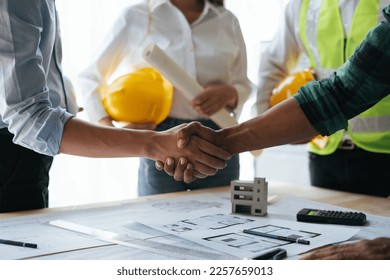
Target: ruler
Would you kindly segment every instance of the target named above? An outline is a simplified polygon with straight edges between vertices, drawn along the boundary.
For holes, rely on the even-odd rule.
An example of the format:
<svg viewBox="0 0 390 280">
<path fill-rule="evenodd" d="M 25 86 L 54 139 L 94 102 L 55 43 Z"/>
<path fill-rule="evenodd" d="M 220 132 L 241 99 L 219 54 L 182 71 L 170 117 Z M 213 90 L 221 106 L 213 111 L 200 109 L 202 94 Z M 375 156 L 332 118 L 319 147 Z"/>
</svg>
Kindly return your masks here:
<svg viewBox="0 0 390 280">
<path fill-rule="evenodd" d="M 218 260 L 237 259 L 235 256 L 225 255 L 185 247 L 181 247 L 169 244 L 166 244 L 146 239 L 141 239 L 125 240 L 129 238 L 123 235 L 82 225 L 62 220 L 54 220 L 47 223 L 50 225 L 63 229 L 79 233 L 110 243 L 154 253 L 161 254 L 181 259 L 197 259 L 202 260 L 206 259 L 211 260 Z"/>
</svg>

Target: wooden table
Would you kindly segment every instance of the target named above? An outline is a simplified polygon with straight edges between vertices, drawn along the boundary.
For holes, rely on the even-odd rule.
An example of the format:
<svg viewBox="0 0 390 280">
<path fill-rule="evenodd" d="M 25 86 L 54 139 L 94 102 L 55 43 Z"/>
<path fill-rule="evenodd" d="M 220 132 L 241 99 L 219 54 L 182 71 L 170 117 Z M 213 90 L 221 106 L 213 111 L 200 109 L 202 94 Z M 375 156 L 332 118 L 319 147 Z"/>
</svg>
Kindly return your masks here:
<svg viewBox="0 0 390 280">
<path fill-rule="evenodd" d="M 303 186 L 280 182 L 268 182 L 268 191 L 269 197 L 274 197 L 270 203 L 276 202 L 286 196 L 300 198 L 352 209 L 379 216 L 390 217 L 390 199 L 364 195 L 348 193 L 308 186 Z M 23 219 L 31 215 L 47 214 L 57 216 L 77 214 L 76 210 L 81 210 L 90 209 L 101 213 L 105 213 L 105 207 L 126 206 L 122 209 L 127 209 L 132 208 L 137 209 L 138 204 L 151 203 L 158 202 L 158 200 L 170 198 L 182 198 L 187 197 L 186 201 L 196 194 L 218 194 L 214 197 L 219 197 L 219 193 L 224 193 L 224 197 L 230 193 L 230 186 L 192 191 L 164 194 L 144 197 L 128 200 L 101 203 L 68 207 L 41 209 L 37 210 L 16 212 L 0 214 L 0 219 L 19 217 Z M 106 246 L 100 247 L 95 247 L 96 250 L 84 249 L 52 253 L 42 256 L 28 257 L 34 259 L 44 258 L 49 259 L 73 259 L 79 256 L 82 260 L 86 255 L 90 258 L 110 258 L 112 250 L 122 256 L 123 252 L 121 250 L 127 251 L 119 246 L 114 245 Z M 107 213 L 113 210 L 107 209 Z"/>
<path fill-rule="evenodd" d="M 390 199 L 359 194 L 336 191 L 317 187 L 297 185 L 283 182 L 272 181 L 268 183 L 268 191 L 269 195 L 276 195 L 278 200 L 284 196 L 293 196 L 329 204 L 353 209 L 365 212 L 371 214 L 390 217 Z M 156 195 L 127 200 L 101 203 L 68 207 L 51 208 L 28 211 L 24 211 L 0 214 L 0 219 L 5 218 L 26 215 L 40 214 L 55 211 L 65 211 L 92 208 L 113 206 L 128 203 L 138 203 L 147 200 L 157 200 L 161 198 L 173 196 L 182 196 L 191 195 L 196 193 L 213 192 L 229 192 L 231 187 L 219 187 L 217 188 L 207 189 L 192 191 Z"/>
</svg>

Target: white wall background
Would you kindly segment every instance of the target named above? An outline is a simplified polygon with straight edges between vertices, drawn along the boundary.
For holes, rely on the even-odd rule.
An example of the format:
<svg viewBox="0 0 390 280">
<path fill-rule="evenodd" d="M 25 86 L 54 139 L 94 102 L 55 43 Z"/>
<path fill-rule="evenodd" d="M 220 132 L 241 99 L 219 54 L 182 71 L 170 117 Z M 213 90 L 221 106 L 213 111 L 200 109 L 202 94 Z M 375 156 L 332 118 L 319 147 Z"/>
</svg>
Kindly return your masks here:
<svg viewBox="0 0 390 280">
<path fill-rule="evenodd" d="M 136 197 L 136 193 L 138 162 L 138 158 L 106 159 L 92 159 L 63 155 L 59 155 L 55 158 L 51 172 L 50 195 L 50 207 L 64 206 L 132 198 Z M 109 28 L 124 6 L 135 4 L 139 0 L 56 0 L 61 23 L 63 50 L 63 71 L 73 81 L 77 91 L 77 78 L 79 73 L 86 68 Z M 226 6 L 236 14 L 240 21 L 247 46 L 248 56 L 248 74 L 253 83 L 257 83 L 257 69 L 260 62 L 260 51 L 264 43 L 272 39 L 276 31 L 285 0 L 225 0 Z M 247 153 L 241 154 L 241 179 L 251 180 L 255 175 L 265 177 L 269 180 L 281 180 L 307 184 L 306 154 L 303 147 L 296 147 L 286 146 L 266 150 L 255 162 L 251 154 Z M 248 102 L 244 110 L 242 120 L 248 119 L 251 105 L 254 101 L 253 96 Z M 301 176 L 297 178 L 297 170 L 304 172 Z M 84 114 L 80 112 L 79 117 L 85 118 Z"/>
<path fill-rule="evenodd" d="M 136 197 L 136 193 L 138 162 L 138 158 L 102 159 L 93 159 L 63 155 L 58 155 L 55 159 L 51 170 L 50 191 L 50 207 L 55 207 L 124 199 Z M 78 94 L 77 83 L 79 73 L 87 67 L 105 35 L 120 12 L 125 6 L 135 3 L 135 0 L 57 0 L 56 4 L 59 13 L 63 47 L 63 73 L 72 80 L 76 89 L 76 95 Z M 80 112 L 79 117 L 86 119 L 84 114 Z M 81 98 L 78 98 L 80 105 L 82 105 Z"/>
</svg>

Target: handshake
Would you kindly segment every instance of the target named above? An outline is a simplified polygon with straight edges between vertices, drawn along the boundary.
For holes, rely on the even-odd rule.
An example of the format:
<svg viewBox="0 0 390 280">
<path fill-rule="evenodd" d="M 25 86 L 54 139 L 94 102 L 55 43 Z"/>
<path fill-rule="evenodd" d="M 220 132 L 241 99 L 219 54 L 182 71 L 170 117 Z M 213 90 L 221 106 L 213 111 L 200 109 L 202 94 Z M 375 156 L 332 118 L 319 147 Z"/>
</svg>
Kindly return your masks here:
<svg viewBox="0 0 390 280">
<path fill-rule="evenodd" d="M 312 137 L 318 134 L 307 118 L 294 98 L 290 98 L 254 118 L 233 126 L 215 131 L 196 122 L 181 125 L 162 132 L 152 132 L 150 140 L 147 144 L 145 153 L 148 158 L 156 161 L 156 168 L 164 171 L 176 180 L 183 180 L 187 183 L 191 182 L 197 178 L 204 178 L 211 175 L 215 175 L 218 170 L 226 167 L 226 161 L 230 159 L 233 154 L 292 143 Z"/>
<path fill-rule="evenodd" d="M 156 158 L 156 168 L 164 171 L 178 181 L 182 181 L 189 183 L 193 181 L 197 178 L 204 178 L 211 175 L 215 175 L 218 170 L 226 167 L 226 163 L 231 157 L 234 151 L 228 145 L 224 139 L 225 130 L 220 130 L 216 131 L 202 125 L 198 122 L 190 122 L 192 123 L 180 125 L 161 133 L 172 139 L 170 140 L 161 138 L 156 141 L 159 148 L 161 142 L 161 153 Z M 177 137 L 174 140 L 173 136 Z M 169 141 L 172 143 L 167 143 Z"/>
</svg>

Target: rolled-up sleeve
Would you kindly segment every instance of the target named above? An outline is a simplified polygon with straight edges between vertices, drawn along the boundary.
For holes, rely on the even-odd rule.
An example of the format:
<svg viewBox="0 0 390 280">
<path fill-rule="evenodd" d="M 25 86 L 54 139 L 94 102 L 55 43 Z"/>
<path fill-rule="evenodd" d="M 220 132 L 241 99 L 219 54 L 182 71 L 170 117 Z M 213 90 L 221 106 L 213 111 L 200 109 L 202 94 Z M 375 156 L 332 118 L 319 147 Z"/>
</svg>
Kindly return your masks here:
<svg viewBox="0 0 390 280">
<path fill-rule="evenodd" d="M 0 101 L 0 113 L 2 126 L 8 127 L 9 131 L 14 134 L 13 142 L 40 153 L 53 156 L 58 153 L 65 123 L 73 116 L 60 107 L 61 96 L 64 92 L 63 88 L 49 88 L 47 80 L 57 78 L 61 80 L 61 74 L 57 64 L 58 73 L 52 73 L 51 69 L 59 62 L 52 59 L 55 53 L 56 33 L 55 9 L 54 2 L 46 1 L 32 1 L 28 0 L 14 1 L 0 1 L 0 65 L 0 90 L 1 94 Z"/>
</svg>

